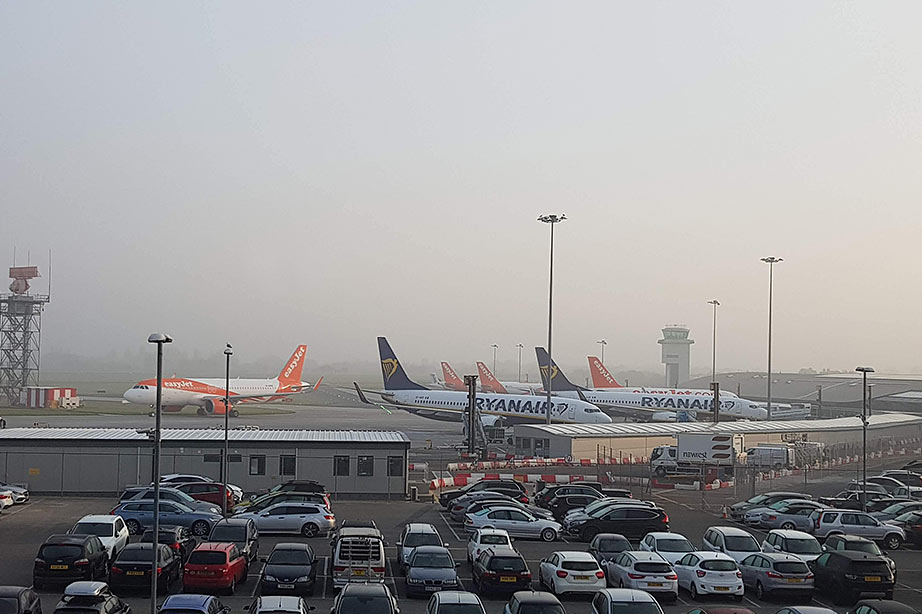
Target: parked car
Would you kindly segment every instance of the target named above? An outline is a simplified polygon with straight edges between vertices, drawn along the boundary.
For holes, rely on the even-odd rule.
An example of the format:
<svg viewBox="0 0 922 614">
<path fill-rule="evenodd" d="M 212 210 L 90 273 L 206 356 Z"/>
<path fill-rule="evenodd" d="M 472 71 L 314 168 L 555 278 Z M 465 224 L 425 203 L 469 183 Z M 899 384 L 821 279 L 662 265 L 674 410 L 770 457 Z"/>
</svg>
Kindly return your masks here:
<svg viewBox="0 0 922 614">
<path fill-rule="evenodd" d="M 652 502 L 633 499 L 617 498 L 602 498 L 591 503 L 584 508 L 576 508 L 567 512 L 564 516 L 561 523 L 564 527 L 565 532 L 570 533 L 570 529 L 574 526 L 585 521 L 591 517 L 596 517 L 602 515 L 611 509 L 631 506 L 643 508 L 656 508 L 657 506 Z"/>
<path fill-rule="evenodd" d="M 0 511 L 7 508 L 14 506 L 14 496 L 12 491 L 7 489 L 0 488 Z"/>
<path fill-rule="evenodd" d="M 602 492 L 598 489 L 577 483 L 572 484 L 564 484 L 551 486 L 535 494 L 533 498 L 534 504 L 543 507 L 547 507 L 553 498 L 558 498 L 577 495 L 592 500 L 598 499 L 603 497 Z"/>
<path fill-rule="evenodd" d="M 0 610 L 5 614 L 42 614 L 42 608 L 40 599 L 36 592 L 30 587 L 14 586 L 0 586 Z"/>
<path fill-rule="evenodd" d="M 911 486 L 922 487 L 922 474 L 916 472 L 905 470 L 888 470 L 881 473 L 882 476 L 891 477 L 899 481 L 906 486 Z"/>
<path fill-rule="evenodd" d="M 505 548 L 513 550 L 512 540 L 506 531 L 501 529 L 479 529 L 474 531 L 469 540 L 467 546 L 467 559 L 471 564 L 485 549 L 499 550 Z M 398 561 L 400 557 L 400 552 L 398 549 Z"/>
<path fill-rule="evenodd" d="M 478 595 L 467 591 L 448 590 L 435 592 L 431 597 L 426 609 L 427 614 L 487 614 L 483 605 Z"/>
<path fill-rule="evenodd" d="M 88 515 L 81 518 L 67 533 L 74 534 L 82 534 L 97 535 L 106 549 L 110 561 L 114 560 L 118 554 L 128 543 L 130 535 L 124 520 L 119 515 Z"/>
<path fill-rule="evenodd" d="M 484 499 L 471 502 L 462 514 L 451 514 L 452 518 L 462 522 L 467 513 L 475 514 L 485 508 L 489 508 L 503 506 L 514 507 L 539 518 L 550 520 L 554 520 L 555 518 L 551 511 L 546 509 L 505 498 L 507 500 L 489 499 Z M 454 510 L 454 503 L 452 507 Z"/>
<path fill-rule="evenodd" d="M 842 534 L 859 535 L 877 541 L 890 550 L 897 550 L 905 540 L 905 534 L 902 528 L 889 524 L 883 524 L 869 514 L 861 512 L 846 510 L 817 510 L 810 515 L 814 523 L 813 534 L 819 539 L 823 539 L 831 535 Z"/>
<path fill-rule="evenodd" d="M 45 584 L 52 582 L 83 580 L 93 580 L 106 577 L 108 569 L 108 554 L 100 539 L 94 535 L 76 534 L 53 534 L 47 538 L 39 549 L 34 561 L 33 572 L 33 586 L 37 589 L 43 588 Z"/>
<path fill-rule="evenodd" d="M 602 497 L 599 495 L 574 495 L 567 495 L 555 496 L 546 503 L 546 508 L 558 522 L 562 520 L 566 513 L 573 509 L 579 509 Z"/>
<path fill-rule="evenodd" d="M 531 584 L 531 573 L 523 557 L 516 552 L 503 549 L 499 551 L 487 550 L 482 552 L 472 565 L 472 577 L 473 583 L 479 593 L 484 594 L 489 591 L 515 591 L 529 588 Z"/>
<path fill-rule="evenodd" d="M 813 561 L 822 553 L 822 549 L 818 541 L 814 536 L 802 531 L 778 529 L 774 529 L 768 533 L 762 545 L 762 551 L 767 552 L 791 554 L 807 562 Z"/>
<path fill-rule="evenodd" d="M 917 546 L 922 545 L 922 510 L 904 513 L 887 522 L 902 529 L 907 540 Z"/>
<path fill-rule="evenodd" d="M 548 592 L 531 590 L 529 591 L 518 591 L 514 593 L 506 604 L 503 609 L 503 614 L 565 614 L 565 611 L 559 599 L 554 595 Z"/>
<path fill-rule="evenodd" d="M 225 489 L 223 484 L 215 482 L 190 482 L 184 483 L 172 484 L 172 487 L 191 496 L 194 499 L 212 504 L 221 507 L 226 503 L 228 510 L 232 510 L 235 504 L 235 500 L 233 492 L 229 486 Z"/>
<path fill-rule="evenodd" d="M 385 541 L 380 531 L 375 527 L 341 527 L 332 541 L 332 554 L 330 565 L 334 588 L 357 582 L 367 583 L 372 582 L 385 582 L 386 566 Z"/>
<path fill-rule="evenodd" d="M 194 592 L 196 588 L 204 591 L 215 590 L 223 590 L 232 595 L 236 588 L 237 584 L 246 580 L 248 569 L 247 560 L 241 554 L 236 546 L 231 543 L 201 543 L 192 552 L 183 569 L 183 592 Z"/>
<path fill-rule="evenodd" d="M 121 550 L 109 569 L 108 584 L 112 590 L 145 588 L 150 591 L 152 580 L 153 543 L 131 543 Z M 173 583 L 179 579 L 182 567 L 182 558 L 168 546 L 157 543 L 158 555 L 157 580 L 158 593 L 165 594 Z"/>
<path fill-rule="evenodd" d="M 408 523 L 405 526 L 396 544 L 397 550 L 397 560 L 402 572 L 406 571 L 413 553 L 417 547 L 424 546 L 447 546 L 434 526 L 428 523 Z"/>
<path fill-rule="evenodd" d="M 168 484 L 170 485 L 197 482 L 215 482 L 212 478 L 206 476 L 191 474 L 168 474 L 161 477 L 161 484 Z M 242 501 L 244 492 L 239 486 L 228 483 L 227 485 L 232 491 L 235 501 Z"/>
<path fill-rule="evenodd" d="M 593 489 L 604 497 L 629 498 L 633 496 L 630 489 L 612 487 L 609 485 L 604 485 L 597 481 L 581 481 L 577 483 L 565 484 L 547 484 L 542 488 L 536 491 L 534 499 L 537 504 L 539 500 L 549 501 L 553 496 L 572 494 L 588 494 L 584 491 L 569 490 L 573 487 L 588 488 Z"/>
<path fill-rule="evenodd" d="M 898 503 L 913 502 L 913 499 L 906 497 L 885 497 L 872 501 L 868 501 L 867 506 L 867 512 L 872 513 L 882 511 L 891 505 Z"/>
<path fill-rule="evenodd" d="M 922 487 L 912 486 L 901 486 L 901 487 L 894 489 L 891 494 L 895 497 L 901 497 L 905 498 L 918 499 L 922 498 Z"/>
<path fill-rule="evenodd" d="M 30 498 L 30 492 L 26 486 L 18 485 L 0 481 L 0 490 L 9 491 L 12 496 L 12 504 L 22 504 L 28 502 Z"/>
<path fill-rule="evenodd" d="M 318 562 L 310 545 L 302 543 L 282 543 L 276 544 L 269 556 L 265 560 L 265 565 L 260 575 L 259 584 L 259 593 L 263 595 L 288 594 L 314 595 Z"/>
<path fill-rule="evenodd" d="M 757 506 L 764 507 L 781 500 L 790 499 L 808 500 L 814 498 L 810 494 L 785 491 L 773 491 L 754 496 L 744 501 L 733 504 L 729 509 L 729 514 L 730 518 L 736 521 L 741 521 L 745 512 L 750 509 Z"/>
<path fill-rule="evenodd" d="M 220 515 L 207 512 L 197 511 L 191 509 L 182 504 L 170 501 L 160 501 L 159 506 L 159 520 L 161 525 L 170 525 L 187 527 L 195 536 L 203 536 L 208 534 L 214 523 L 221 519 Z M 154 522 L 154 505 L 152 501 L 129 501 L 118 504 L 109 514 L 122 516 L 130 534 L 135 535 L 140 534 L 144 528 L 152 527 Z"/>
<path fill-rule="evenodd" d="M 466 514 L 464 524 L 465 530 L 469 532 L 482 528 L 498 528 L 506 530 L 510 536 L 517 536 L 537 538 L 547 542 L 556 541 L 563 527 L 555 521 L 542 519 L 516 508 L 510 507 L 496 507 L 482 510 L 477 514 Z"/>
<path fill-rule="evenodd" d="M 524 503 L 528 503 L 528 498 L 524 488 L 520 483 L 514 480 L 480 480 L 454 491 L 447 491 L 442 493 L 439 497 L 439 501 L 442 506 L 447 508 L 450 503 L 457 498 L 471 492 L 486 490 L 497 492 L 511 496 Z"/>
<path fill-rule="evenodd" d="M 158 614 L 230 614 L 230 607 L 222 603 L 218 598 L 209 595 L 189 594 L 175 594 L 167 597 L 159 609 Z"/>
<path fill-rule="evenodd" d="M 632 549 L 631 543 L 623 535 L 615 533 L 597 533 L 588 546 L 588 552 L 601 564 L 613 558 L 618 554 L 624 551 Z"/>
<path fill-rule="evenodd" d="M 249 501 L 238 504 L 232 509 L 235 514 L 244 512 L 255 513 L 259 512 L 273 505 L 280 503 L 309 503 L 324 507 L 328 510 L 332 510 L 332 505 L 328 496 L 321 493 L 303 493 L 288 491 L 271 493 Z"/>
<path fill-rule="evenodd" d="M 888 599 L 892 599 L 895 580 L 886 561 L 880 557 L 858 551 L 840 550 L 821 554 L 816 560 L 808 563 L 815 576 L 815 586 L 832 599 L 835 604 L 842 605 L 853 603 L 864 594 L 879 594 Z"/>
<path fill-rule="evenodd" d="M 271 595 L 273 596 L 262 596 L 258 597 L 250 604 L 244 607 L 244 611 L 250 614 L 308 614 L 308 612 L 315 609 L 314 606 L 308 606 L 304 599 L 299 596 Z"/>
<path fill-rule="evenodd" d="M 696 550 L 692 543 L 682 534 L 670 532 L 650 532 L 640 541 L 639 550 L 656 553 L 662 556 L 670 565 L 675 563 L 686 554 Z"/>
<path fill-rule="evenodd" d="M 866 481 L 870 484 L 876 484 L 882 486 L 887 492 L 891 493 L 896 489 L 905 486 L 913 486 L 922 487 L 920 484 L 914 484 L 908 485 L 894 476 L 882 475 L 868 477 Z"/>
<path fill-rule="evenodd" d="M 422 545 L 415 548 L 410 557 L 406 570 L 406 583 L 407 596 L 423 596 L 444 589 L 454 590 L 459 587 L 459 583 L 456 564 L 447 548 L 440 545 Z"/>
<path fill-rule="evenodd" d="M 872 516 L 882 522 L 891 520 L 904 513 L 913 511 L 922 510 L 922 501 L 908 501 L 894 504 L 880 511 L 870 512 Z"/>
<path fill-rule="evenodd" d="M 860 536 L 848 535 L 832 535 L 825 540 L 822 551 L 851 550 L 865 552 L 869 554 L 882 557 L 888 564 L 895 578 L 897 574 L 897 567 L 895 561 L 889 557 L 887 553 L 881 550 L 875 542 Z"/>
<path fill-rule="evenodd" d="M 873 501 L 884 498 L 890 498 L 887 494 L 878 492 L 846 491 L 842 491 L 831 497 L 819 497 L 818 501 L 823 504 L 836 509 L 842 509 L 861 510 L 866 499 L 868 505 L 871 505 Z M 909 498 L 908 495 L 904 498 Z"/>
<path fill-rule="evenodd" d="M 886 495 L 890 495 L 893 489 L 903 486 L 901 483 L 894 479 L 892 482 L 885 485 L 878 483 L 869 478 L 867 482 L 855 481 L 850 482 L 845 489 L 848 491 L 861 491 L 871 493 L 877 493 Z"/>
<path fill-rule="evenodd" d="M 787 594 L 799 600 L 811 602 L 814 588 L 814 575 L 803 560 L 795 556 L 782 553 L 756 553 L 745 558 L 739 564 L 744 586 L 754 589 L 756 597 L 761 600 L 777 594 Z"/>
<path fill-rule="evenodd" d="M 750 533 L 740 528 L 727 526 L 715 526 L 707 529 L 702 539 L 702 549 L 727 554 L 737 562 L 741 561 L 752 553 L 761 551 L 760 545 Z"/>
<path fill-rule="evenodd" d="M 610 508 L 603 508 L 602 512 L 597 512 L 583 521 L 575 520 L 570 526 L 569 533 L 578 535 L 580 539 L 587 542 L 592 540 L 596 534 L 606 532 L 618 532 L 629 538 L 639 539 L 651 531 L 669 531 L 669 518 L 664 509 L 633 505 Z"/>
<path fill-rule="evenodd" d="M 54 614 L 131 614 L 130 606 L 113 593 L 105 582 L 87 581 L 78 581 L 70 584 L 65 588 L 63 596 L 55 607 Z"/>
<path fill-rule="evenodd" d="M 608 588 L 599 591 L 592 599 L 591 610 L 592 614 L 612 614 L 616 613 L 631 614 L 663 614 L 662 608 L 650 594 L 641 590 L 618 588 Z"/>
<path fill-rule="evenodd" d="M 337 595 L 330 610 L 330 614 L 353 614 L 357 613 L 374 614 L 399 614 L 400 610 L 397 605 L 397 600 L 391 593 L 386 584 L 382 583 L 365 584 L 353 583 L 345 586 Z"/>
<path fill-rule="evenodd" d="M 678 578 L 679 587 L 688 590 L 692 599 L 697 600 L 701 595 L 710 594 L 733 595 L 737 601 L 742 601 L 744 594 L 744 586 L 742 580 L 742 575 L 735 560 L 725 553 L 719 552 L 700 551 L 687 554 L 673 566 Z"/>
<path fill-rule="evenodd" d="M 812 502 L 809 500 L 787 499 L 783 499 L 766 506 L 755 506 L 743 513 L 743 523 L 749 526 L 759 526 L 763 513 L 775 511 L 784 507 L 789 504 L 804 502 Z"/>
<path fill-rule="evenodd" d="M 893 600 L 870 599 L 860 600 L 850 609 L 849 614 L 919 614 L 920 611 L 916 608 Z"/>
<path fill-rule="evenodd" d="M 160 494 L 161 501 L 171 501 L 183 504 L 194 510 L 209 512 L 215 514 L 219 514 L 223 511 L 220 506 L 206 501 L 201 501 L 194 498 L 188 494 L 172 487 L 160 487 Z M 124 502 L 129 501 L 152 501 L 154 497 L 154 489 L 151 487 L 143 487 L 129 487 L 122 494 L 120 500 Z"/>
<path fill-rule="evenodd" d="M 592 593 L 606 587 L 606 577 L 598 562 L 588 552 L 574 551 L 558 551 L 541 560 L 539 567 L 538 581 L 540 586 L 545 587 L 552 593 L 556 595 L 567 593 Z"/>
<path fill-rule="evenodd" d="M 259 533 L 255 522 L 251 519 L 247 518 L 234 517 L 220 520 L 214 524 L 209 535 L 202 541 L 207 542 L 215 542 L 234 543 L 243 556 L 247 558 L 248 562 L 252 562 L 257 558 L 259 547 Z"/>
<path fill-rule="evenodd" d="M 605 564 L 606 575 L 609 585 L 625 588 L 642 590 L 662 597 L 669 602 L 676 602 L 678 595 L 678 577 L 672 566 L 661 554 L 651 551 L 626 551 Z"/>
<path fill-rule="evenodd" d="M 237 519 L 248 519 L 254 521 L 258 530 L 265 533 L 296 533 L 308 538 L 320 535 L 326 535 L 335 528 L 335 515 L 324 507 L 317 504 L 288 502 L 275 504 L 258 512 L 245 512 L 232 516 Z"/>
<path fill-rule="evenodd" d="M 313 492 L 326 494 L 327 490 L 325 485 L 314 480 L 304 479 L 292 479 L 279 484 L 269 489 L 260 492 L 260 495 L 291 491 L 300 492 Z"/>
<path fill-rule="evenodd" d="M 811 527 L 810 514 L 817 509 L 827 509 L 827 506 L 818 502 L 804 501 L 800 502 L 786 502 L 772 511 L 762 513 L 758 526 L 763 529 L 781 529 L 809 531 Z"/>
<path fill-rule="evenodd" d="M 161 526 L 159 530 L 158 539 L 158 543 L 163 544 L 169 547 L 185 562 L 198 543 L 187 528 L 176 526 Z M 151 543 L 153 540 L 153 529 L 145 529 L 140 538 L 139 543 Z"/>
</svg>

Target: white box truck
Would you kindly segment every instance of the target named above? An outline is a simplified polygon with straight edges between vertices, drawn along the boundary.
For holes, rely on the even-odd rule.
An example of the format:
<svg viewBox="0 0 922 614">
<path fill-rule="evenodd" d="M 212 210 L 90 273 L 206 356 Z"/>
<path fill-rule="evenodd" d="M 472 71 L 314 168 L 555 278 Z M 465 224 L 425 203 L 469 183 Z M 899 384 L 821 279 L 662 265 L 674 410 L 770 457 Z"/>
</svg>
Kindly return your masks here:
<svg viewBox="0 0 922 614">
<path fill-rule="evenodd" d="M 703 465 L 712 466 L 734 466 L 737 456 L 743 449 L 743 435 L 705 433 L 678 433 L 676 437 L 676 445 L 655 447 L 651 455 L 651 472 L 660 477 L 670 474 L 684 474 L 700 472 Z"/>
</svg>

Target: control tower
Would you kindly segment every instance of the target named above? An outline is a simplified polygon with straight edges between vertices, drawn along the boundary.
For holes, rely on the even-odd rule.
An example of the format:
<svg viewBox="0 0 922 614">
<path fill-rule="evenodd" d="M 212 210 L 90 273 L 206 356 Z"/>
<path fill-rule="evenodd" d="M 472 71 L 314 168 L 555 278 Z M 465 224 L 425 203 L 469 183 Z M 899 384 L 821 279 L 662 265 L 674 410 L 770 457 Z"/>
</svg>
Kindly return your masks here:
<svg viewBox="0 0 922 614">
<path fill-rule="evenodd" d="M 682 325 L 673 325 L 662 328 L 663 338 L 657 341 L 662 347 L 662 362 L 665 366 L 665 385 L 669 387 L 676 387 L 689 380 L 690 358 L 690 345 L 695 342 L 688 337 L 690 330 Z"/>
<path fill-rule="evenodd" d="M 49 295 L 31 294 L 29 281 L 40 276 L 37 266 L 15 266 L 9 268 L 9 276 L 13 280 L 9 287 L 10 294 L 0 294 L 0 403 L 10 406 L 15 406 L 21 403 L 21 393 L 25 387 L 38 385 L 40 348 L 41 316 L 44 306 L 50 299 Z"/>
</svg>

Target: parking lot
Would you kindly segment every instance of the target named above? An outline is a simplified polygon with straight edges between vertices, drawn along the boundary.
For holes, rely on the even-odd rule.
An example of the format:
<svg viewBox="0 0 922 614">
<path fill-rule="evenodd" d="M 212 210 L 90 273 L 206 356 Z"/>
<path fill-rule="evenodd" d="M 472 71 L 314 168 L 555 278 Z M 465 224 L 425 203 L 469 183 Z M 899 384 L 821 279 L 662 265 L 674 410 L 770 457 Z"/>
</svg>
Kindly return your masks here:
<svg viewBox="0 0 922 614">
<path fill-rule="evenodd" d="M 115 504 L 114 499 L 43 497 L 36 497 L 30 503 L 7 510 L 0 518 L 0 542 L 3 546 L 0 558 L 0 584 L 30 585 L 33 559 L 44 538 L 51 533 L 64 532 L 84 514 L 108 512 Z M 466 561 L 465 546 L 467 539 L 461 524 L 451 521 L 438 504 L 401 502 L 395 503 L 337 502 L 333 508 L 338 521 L 349 519 L 374 519 L 388 541 L 388 580 L 399 598 L 401 610 L 408 614 L 420 614 L 425 611 L 426 600 L 407 598 L 404 578 L 396 571 L 394 545 L 404 525 L 409 522 L 429 522 L 438 529 L 456 559 L 462 562 L 459 572 L 464 588 L 472 587 L 470 566 Z M 700 510 L 700 493 L 685 491 L 669 491 L 652 495 L 669 513 L 671 529 L 682 533 L 697 544 L 708 526 L 728 523 L 720 519 L 719 513 Z M 922 608 L 922 553 L 905 547 L 891 554 L 898 564 L 899 578 L 895 599 Z M 310 540 L 320 562 L 319 578 L 324 580 L 308 602 L 320 611 L 331 608 L 334 595 L 328 576 L 331 548 L 327 538 L 318 537 Z M 540 560 L 555 550 L 586 550 L 586 544 L 565 538 L 555 543 L 544 543 L 518 538 L 515 545 L 527 560 L 535 579 Z M 220 598 L 236 612 L 241 612 L 252 601 L 262 563 L 252 567 L 246 583 L 238 587 L 234 596 Z M 684 612 L 698 605 L 736 605 L 733 601 L 711 598 L 694 603 L 684 591 L 675 605 L 665 605 L 664 610 L 670 614 Z M 760 613 L 773 613 L 785 604 L 781 601 L 758 602 L 748 593 L 742 605 Z M 587 597 L 565 597 L 562 602 L 571 614 L 588 614 L 592 608 Z M 277 542 L 303 540 L 296 536 L 262 534 L 260 538 L 260 553 L 266 556 Z M 60 597 L 63 586 L 42 591 L 43 610 L 50 613 Z M 487 595 L 483 599 L 489 614 L 500 613 L 507 597 L 500 595 Z M 135 612 L 148 611 L 149 599 L 143 594 L 125 595 Z M 813 605 L 831 607 L 826 598 L 815 598 Z M 763 532 L 753 531 L 757 538 L 765 537 Z M 831 608 L 843 613 L 844 608 Z M 172 591 L 180 591 L 178 584 Z"/>
</svg>

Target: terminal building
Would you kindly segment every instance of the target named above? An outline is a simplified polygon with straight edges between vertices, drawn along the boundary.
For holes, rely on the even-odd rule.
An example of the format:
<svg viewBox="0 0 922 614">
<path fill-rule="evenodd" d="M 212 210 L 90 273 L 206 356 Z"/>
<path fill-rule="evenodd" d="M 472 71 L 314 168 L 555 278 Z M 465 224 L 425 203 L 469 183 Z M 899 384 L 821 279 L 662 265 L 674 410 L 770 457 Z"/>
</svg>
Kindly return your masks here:
<svg viewBox="0 0 922 614">
<path fill-rule="evenodd" d="M 407 464 L 410 441 L 403 432 L 362 430 L 279 430 L 233 429 L 229 432 L 228 480 L 250 494 L 292 479 L 312 479 L 323 483 L 336 498 L 403 498 L 407 492 Z M 116 495 L 130 485 L 151 483 L 152 477 L 152 445 L 147 433 L 125 428 L 62 428 L 34 427 L 0 429 L 0 479 L 6 483 L 27 484 L 32 493 Z M 221 480 L 221 461 L 224 444 L 224 429 L 162 429 L 161 474 L 189 473 Z"/>
</svg>

